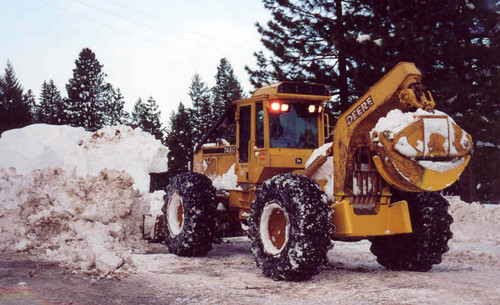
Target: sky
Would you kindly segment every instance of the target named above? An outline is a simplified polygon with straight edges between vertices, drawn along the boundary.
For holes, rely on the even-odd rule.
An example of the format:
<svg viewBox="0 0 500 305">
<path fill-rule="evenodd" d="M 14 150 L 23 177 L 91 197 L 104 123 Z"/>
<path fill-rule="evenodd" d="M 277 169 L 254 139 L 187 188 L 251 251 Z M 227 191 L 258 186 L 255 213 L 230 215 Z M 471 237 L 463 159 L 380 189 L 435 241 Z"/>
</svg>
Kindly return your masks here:
<svg viewBox="0 0 500 305">
<path fill-rule="evenodd" d="M 228 58 L 238 79 L 247 93 L 252 90 L 244 66 L 255 66 L 254 52 L 263 49 L 255 22 L 265 23 L 270 17 L 260 0 L 152 0 L 148 1 L 114 0 L 0 0 L 0 68 L 3 75 L 7 60 L 11 62 L 24 89 L 32 89 L 38 99 L 42 82 L 53 79 L 62 96 L 66 95 L 65 85 L 72 74 L 79 52 L 87 47 L 93 50 L 107 75 L 106 81 L 121 90 L 126 101 L 125 108 L 129 112 L 139 97 L 144 100 L 151 96 L 158 102 L 162 115 L 162 123 L 166 124 L 172 110 L 176 110 L 180 101 L 190 106 L 188 92 L 192 77 L 196 72 L 212 88 L 217 66 L 221 58 Z"/>
</svg>

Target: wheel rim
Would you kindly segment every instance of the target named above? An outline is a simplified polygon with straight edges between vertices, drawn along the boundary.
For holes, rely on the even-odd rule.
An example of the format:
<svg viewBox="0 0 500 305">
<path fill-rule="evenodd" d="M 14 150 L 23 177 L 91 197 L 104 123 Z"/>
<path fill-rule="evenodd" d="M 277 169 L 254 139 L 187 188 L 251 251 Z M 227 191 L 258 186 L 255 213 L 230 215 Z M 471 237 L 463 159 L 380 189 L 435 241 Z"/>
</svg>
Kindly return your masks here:
<svg viewBox="0 0 500 305">
<path fill-rule="evenodd" d="M 169 230 L 171 236 L 175 236 L 179 235 L 182 230 L 184 222 L 183 221 L 184 216 L 183 215 L 183 205 L 182 198 L 178 194 L 174 194 L 170 199 L 168 204 L 167 213 L 167 219 Z"/>
<path fill-rule="evenodd" d="M 289 235 L 289 220 L 288 215 L 281 205 L 275 202 L 268 202 L 264 207 L 260 223 L 260 234 L 264 249 L 268 253 L 275 255 L 281 253 L 287 244 Z"/>
</svg>

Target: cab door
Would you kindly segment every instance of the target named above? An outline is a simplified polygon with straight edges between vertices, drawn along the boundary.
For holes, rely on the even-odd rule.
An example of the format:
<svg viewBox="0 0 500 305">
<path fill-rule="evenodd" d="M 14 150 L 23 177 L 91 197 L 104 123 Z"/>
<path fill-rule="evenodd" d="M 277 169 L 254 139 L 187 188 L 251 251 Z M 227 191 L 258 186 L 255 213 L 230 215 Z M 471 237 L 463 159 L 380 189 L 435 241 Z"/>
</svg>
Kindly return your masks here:
<svg viewBox="0 0 500 305">
<path fill-rule="evenodd" d="M 255 183 L 261 174 L 263 166 L 258 164 L 256 155 L 265 154 L 265 136 L 264 138 L 265 129 L 263 103 L 261 100 L 250 104 L 246 104 L 238 106 L 236 118 L 237 124 L 237 135 L 238 165 L 237 174 L 239 183 Z"/>
<path fill-rule="evenodd" d="M 252 104 L 242 105 L 238 106 L 237 117 L 237 147 L 238 157 L 237 155 L 239 165 L 237 170 L 238 182 L 242 183 L 249 182 L 249 162 L 251 157 L 252 129 Z"/>
</svg>

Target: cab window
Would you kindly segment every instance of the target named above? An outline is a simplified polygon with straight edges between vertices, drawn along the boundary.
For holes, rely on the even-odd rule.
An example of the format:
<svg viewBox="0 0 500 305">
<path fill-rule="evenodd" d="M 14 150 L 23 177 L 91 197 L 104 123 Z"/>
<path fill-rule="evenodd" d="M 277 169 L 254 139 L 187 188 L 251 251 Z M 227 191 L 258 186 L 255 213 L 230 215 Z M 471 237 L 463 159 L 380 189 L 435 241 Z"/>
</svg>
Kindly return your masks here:
<svg viewBox="0 0 500 305">
<path fill-rule="evenodd" d="M 249 105 L 247 106 L 241 106 L 239 110 L 239 145 L 238 149 L 239 153 L 239 161 L 244 163 L 248 162 L 248 145 L 250 140 L 251 134 L 251 106 Z"/>
<path fill-rule="evenodd" d="M 256 136 L 255 142 L 255 146 L 259 148 L 265 147 L 264 146 L 264 124 L 263 117 L 264 119 L 263 103 L 261 102 L 257 102 L 256 105 L 255 125 L 256 127 L 255 138 Z"/>
<path fill-rule="evenodd" d="M 296 103 L 291 103 L 288 111 L 284 112 L 269 112 L 270 142 L 270 147 L 281 148 L 296 148 L 313 149 L 318 147 L 318 126 L 317 113 L 310 113 L 308 110 L 308 104 Z"/>
</svg>

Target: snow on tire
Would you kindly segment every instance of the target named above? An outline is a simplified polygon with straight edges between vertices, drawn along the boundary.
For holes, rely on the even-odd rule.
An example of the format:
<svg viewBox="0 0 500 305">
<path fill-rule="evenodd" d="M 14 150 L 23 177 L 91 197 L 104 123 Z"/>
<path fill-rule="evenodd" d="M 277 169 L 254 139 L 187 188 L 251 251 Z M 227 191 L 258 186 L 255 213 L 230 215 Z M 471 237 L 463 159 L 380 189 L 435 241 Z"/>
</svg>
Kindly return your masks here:
<svg viewBox="0 0 500 305">
<path fill-rule="evenodd" d="M 163 212 L 165 241 L 168 248 L 171 253 L 181 256 L 204 256 L 212 247 L 212 243 L 215 241 L 217 232 L 216 223 L 217 216 L 216 212 L 215 189 L 212 185 L 211 180 L 207 177 L 198 173 L 186 172 L 174 176 L 166 189 L 166 194 L 164 200 Z"/>
<path fill-rule="evenodd" d="M 333 210 L 327 206 L 327 197 L 320 189 L 317 183 L 306 177 L 295 174 L 288 173 L 278 175 L 264 182 L 261 189 L 256 192 L 256 198 L 252 205 L 252 211 L 249 219 L 250 227 L 248 233 L 252 243 L 252 251 L 256 258 L 256 265 L 262 269 L 263 274 L 275 280 L 286 280 L 297 281 L 310 279 L 314 275 L 319 273 L 319 268 L 326 262 L 328 250 L 333 246 L 332 239 L 334 227 L 330 220 L 333 215 Z"/>
<path fill-rule="evenodd" d="M 437 193 L 421 193 L 417 194 L 409 193 L 396 193 L 396 198 L 391 201 L 406 200 L 408 203 L 413 233 L 390 236 L 375 237 L 371 240 L 372 244 L 370 249 L 373 254 L 377 256 L 377 261 L 386 268 L 391 270 L 426 271 L 431 269 L 432 265 L 441 263 L 443 254 L 449 250 L 448 246 L 448 242 L 453 235 L 449 227 L 453 221 L 452 217 L 448 212 L 448 208 L 449 204 L 447 200 Z"/>
</svg>

